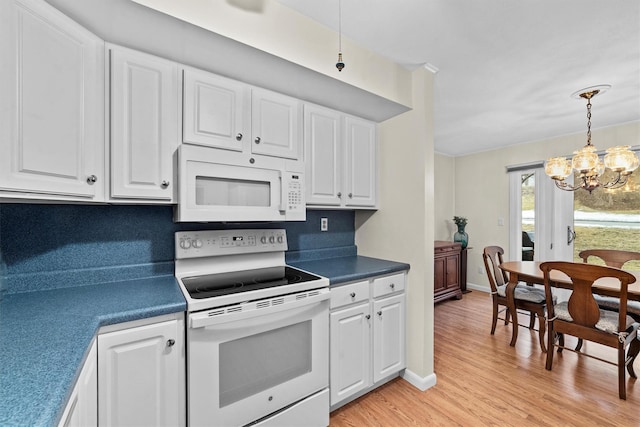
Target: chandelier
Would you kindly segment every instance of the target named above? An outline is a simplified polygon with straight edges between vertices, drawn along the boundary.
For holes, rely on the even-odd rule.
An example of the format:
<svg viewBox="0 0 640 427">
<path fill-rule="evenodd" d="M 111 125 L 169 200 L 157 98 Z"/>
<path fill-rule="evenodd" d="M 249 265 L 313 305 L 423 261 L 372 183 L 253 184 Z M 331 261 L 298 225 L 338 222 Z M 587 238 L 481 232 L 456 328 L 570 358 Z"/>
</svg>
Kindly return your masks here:
<svg viewBox="0 0 640 427">
<path fill-rule="evenodd" d="M 637 156 L 628 145 L 612 147 L 606 150 L 603 162 L 599 157 L 596 149 L 591 143 L 591 98 L 609 89 L 611 85 L 601 85 L 580 90 L 571 95 L 575 98 L 582 98 L 587 100 L 587 143 L 582 149 L 575 151 L 571 160 L 564 157 L 549 158 L 545 165 L 545 173 L 553 179 L 558 188 L 568 191 L 574 191 L 581 188 L 590 192 L 599 187 L 610 189 L 622 187 L 626 184 L 628 177 L 640 164 Z M 579 174 L 575 186 L 568 183 L 564 180 L 571 175 L 574 170 Z M 606 181 L 603 175 L 607 169 L 613 173 L 613 177 Z"/>
</svg>

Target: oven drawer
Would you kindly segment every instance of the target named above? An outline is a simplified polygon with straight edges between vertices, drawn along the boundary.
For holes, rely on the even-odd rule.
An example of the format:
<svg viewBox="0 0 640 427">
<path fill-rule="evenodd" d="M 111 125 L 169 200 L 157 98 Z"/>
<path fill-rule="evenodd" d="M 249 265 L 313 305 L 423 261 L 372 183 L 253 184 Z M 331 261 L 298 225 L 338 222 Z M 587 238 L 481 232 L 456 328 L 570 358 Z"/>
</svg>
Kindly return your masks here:
<svg viewBox="0 0 640 427">
<path fill-rule="evenodd" d="M 405 274 L 403 273 L 393 275 L 374 279 L 373 284 L 373 297 L 375 298 L 396 292 L 404 290 L 405 286 Z"/>
<path fill-rule="evenodd" d="M 346 305 L 369 300 L 369 281 L 364 281 L 331 288 L 331 299 L 330 308 L 332 309 Z"/>
</svg>

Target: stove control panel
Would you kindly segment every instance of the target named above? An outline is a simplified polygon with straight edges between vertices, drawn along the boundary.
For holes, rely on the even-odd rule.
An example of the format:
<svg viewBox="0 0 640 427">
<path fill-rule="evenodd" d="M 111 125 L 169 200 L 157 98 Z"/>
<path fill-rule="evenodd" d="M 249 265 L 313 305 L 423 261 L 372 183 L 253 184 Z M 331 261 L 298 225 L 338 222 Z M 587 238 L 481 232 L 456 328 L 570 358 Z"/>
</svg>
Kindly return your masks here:
<svg viewBox="0 0 640 427">
<path fill-rule="evenodd" d="M 176 259 L 205 257 L 266 252 L 282 252 L 288 249 L 285 229 L 244 229 L 242 230 L 217 230 L 185 231 L 175 232 L 175 249 Z"/>
</svg>

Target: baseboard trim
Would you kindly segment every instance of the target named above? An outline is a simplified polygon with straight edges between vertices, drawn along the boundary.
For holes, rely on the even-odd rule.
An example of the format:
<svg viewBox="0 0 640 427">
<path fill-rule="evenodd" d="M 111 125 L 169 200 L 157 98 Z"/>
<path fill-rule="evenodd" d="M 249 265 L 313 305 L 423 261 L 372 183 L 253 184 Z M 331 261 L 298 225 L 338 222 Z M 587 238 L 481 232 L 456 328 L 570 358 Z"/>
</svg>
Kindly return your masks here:
<svg viewBox="0 0 640 427">
<path fill-rule="evenodd" d="M 436 385 L 437 378 L 435 373 L 429 375 L 425 377 L 421 377 L 407 368 L 401 377 L 415 387 L 422 391 L 424 391 Z"/>
<path fill-rule="evenodd" d="M 487 286 L 480 285 L 467 282 L 467 289 L 470 289 L 479 291 L 487 293 L 490 293 L 490 288 Z"/>
</svg>

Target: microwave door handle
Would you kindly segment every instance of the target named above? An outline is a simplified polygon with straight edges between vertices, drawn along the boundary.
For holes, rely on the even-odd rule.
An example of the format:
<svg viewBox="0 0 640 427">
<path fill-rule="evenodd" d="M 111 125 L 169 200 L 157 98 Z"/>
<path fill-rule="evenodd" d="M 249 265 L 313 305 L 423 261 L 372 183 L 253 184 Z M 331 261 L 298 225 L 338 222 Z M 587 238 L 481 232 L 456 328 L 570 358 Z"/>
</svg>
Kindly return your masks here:
<svg viewBox="0 0 640 427">
<path fill-rule="evenodd" d="M 284 178 L 282 175 L 282 171 L 279 171 L 280 190 L 280 200 L 279 211 L 282 212 L 286 212 L 287 191 Z"/>
</svg>

